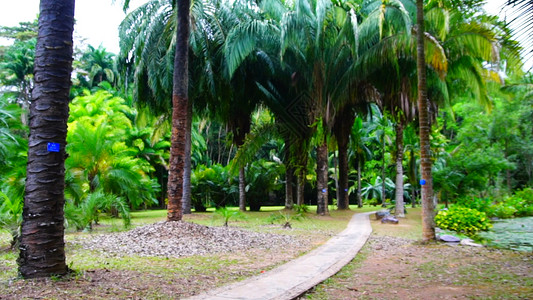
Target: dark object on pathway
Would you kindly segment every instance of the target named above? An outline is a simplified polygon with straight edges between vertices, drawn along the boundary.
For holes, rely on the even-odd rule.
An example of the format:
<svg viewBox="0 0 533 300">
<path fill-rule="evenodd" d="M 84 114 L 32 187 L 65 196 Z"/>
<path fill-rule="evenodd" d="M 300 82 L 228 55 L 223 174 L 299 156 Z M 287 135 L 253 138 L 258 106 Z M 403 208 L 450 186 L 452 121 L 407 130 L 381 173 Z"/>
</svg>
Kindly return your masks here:
<svg viewBox="0 0 533 300">
<path fill-rule="evenodd" d="M 386 224 L 398 224 L 399 222 L 399 220 L 392 216 L 388 215 L 389 216 L 386 216 L 381 219 L 381 223 Z"/>
<path fill-rule="evenodd" d="M 390 216 L 390 212 L 387 210 L 380 210 L 375 213 L 376 219 L 377 220 L 379 220 L 385 217 Z"/>
</svg>

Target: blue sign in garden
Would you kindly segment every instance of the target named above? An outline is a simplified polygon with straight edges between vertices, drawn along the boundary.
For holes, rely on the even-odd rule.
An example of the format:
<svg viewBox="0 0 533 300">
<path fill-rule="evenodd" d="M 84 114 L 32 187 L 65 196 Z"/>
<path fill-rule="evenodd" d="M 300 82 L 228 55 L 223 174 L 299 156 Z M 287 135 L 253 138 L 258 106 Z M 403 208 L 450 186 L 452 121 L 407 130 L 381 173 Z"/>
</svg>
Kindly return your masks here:
<svg viewBox="0 0 533 300">
<path fill-rule="evenodd" d="M 426 184 L 426 180 L 425 179 L 421 179 L 420 181 L 420 185 L 422 185 L 422 186 Z"/>
<path fill-rule="evenodd" d="M 58 143 L 54 143 L 50 142 L 47 144 L 47 148 L 48 152 L 60 152 L 60 144 Z"/>
</svg>

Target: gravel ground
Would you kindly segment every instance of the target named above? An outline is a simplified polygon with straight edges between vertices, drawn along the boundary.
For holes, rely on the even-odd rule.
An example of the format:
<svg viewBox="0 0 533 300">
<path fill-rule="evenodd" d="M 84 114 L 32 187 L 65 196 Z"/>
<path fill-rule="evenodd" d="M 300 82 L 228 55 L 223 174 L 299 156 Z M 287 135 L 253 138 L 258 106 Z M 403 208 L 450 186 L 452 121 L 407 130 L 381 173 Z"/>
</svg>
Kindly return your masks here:
<svg viewBox="0 0 533 300">
<path fill-rule="evenodd" d="M 229 227 L 211 227 L 180 221 L 178 222 L 160 222 L 136 228 L 126 232 L 100 235 L 95 235 L 77 240 L 72 242 L 79 245 L 88 250 L 97 250 L 116 255 L 128 255 L 151 256 L 176 257 L 222 253 L 255 249 L 271 249 L 297 246 L 301 247 L 302 241 L 291 236 L 255 232 Z"/>
</svg>

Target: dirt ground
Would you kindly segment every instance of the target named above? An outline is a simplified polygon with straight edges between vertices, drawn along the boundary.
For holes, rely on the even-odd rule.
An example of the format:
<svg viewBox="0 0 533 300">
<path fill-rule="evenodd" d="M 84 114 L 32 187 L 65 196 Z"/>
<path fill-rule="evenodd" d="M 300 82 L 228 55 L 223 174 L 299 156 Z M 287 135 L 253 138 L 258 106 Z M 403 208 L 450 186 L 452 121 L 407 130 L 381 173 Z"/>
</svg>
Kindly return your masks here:
<svg viewBox="0 0 533 300">
<path fill-rule="evenodd" d="M 423 245 L 412 240 L 386 236 L 373 235 L 355 260 L 348 265 L 340 272 L 304 295 L 299 299 L 533 299 L 533 253 L 529 253 L 455 245 L 437 244 Z"/>
<path fill-rule="evenodd" d="M 6 281 L 0 282 L 0 299 L 170 299 L 179 299 L 197 294 L 212 288 L 257 275 L 278 265 L 288 261 L 309 250 L 320 240 L 311 241 L 306 238 L 301 239 L 285 235 L 264 234 L 235 228 L 209 227 L 189 223 L 175 224 L 157 223 L 136 228 L 128 232 L 91 236 L 89 240 L 85 239 L 68 241 L 66 246 L 68 258 L 73 265 L 73 270 L 81 270 L 62 278 L 22 280 L 12 276 Z M 4 256 L 10 256 L 9 265 L 3 265 L 0 260 L 0 273 L 8 272 L 14 274 L 16 252 L 3 248 Z M 175 249 L 177 255 L 168 255 L 168 248 Z M 123 245 L 128 245 L 134 251 L 128 254 Z"/>
<path fill-rule="evenodd" d="M 375 233 L 354 260 L 334 276 L 299 298 L 308 299 L 533 299 L 533 253 L 439 244 L 422 245 L 411 239 L 389 236 L 382 233 L 395 232 L 384 227 Z M 267 247 L 186 257 L 147 257 L 123 256 L 91 250 L 84 254 L 75 244 L 67 243 L 67 255 L 76 263 L 73 268 L 79 270 L 66 278 L 58 278 L 34 280 L 20 280 L 12 276 L 0 283 L 0 299 L 180 299 L 213 288 L 259 274 L 300 255 L 331 237 L 324 233 L 320 239 L 318 233 L 312 241 L 296 242 L 284 247 Z M 13 272 L 16 253 L 3 249 L 3 256 L 12 255 L 12 259 L 0 262 L 0 273 Z M 406 224 L 393 229 L 412 230 Z"/>
</svg>

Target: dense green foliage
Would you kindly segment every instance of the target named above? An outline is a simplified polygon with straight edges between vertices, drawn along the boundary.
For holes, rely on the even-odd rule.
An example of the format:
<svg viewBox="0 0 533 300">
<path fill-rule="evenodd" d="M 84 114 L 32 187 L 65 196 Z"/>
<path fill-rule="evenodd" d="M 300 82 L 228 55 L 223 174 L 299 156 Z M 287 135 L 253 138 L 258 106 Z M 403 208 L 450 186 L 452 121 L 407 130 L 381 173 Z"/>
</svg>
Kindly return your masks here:
<svg viewBox="0 0 533 300">
<path fill-rule="evenodd" d="M 440 228 L 451 230 L 471 236 L 476 234 L 479 231 L 483 231 L 487 230 L 491 227 L 491 223 L 485 213 L 470 208 L 455 206 L 448 210 L 440 210 L 435 217 L 436 226 Z"/>
<path fill-rule="evenodd" d="M 300 207 L 317 203 L 320 157 L 314 150 L 325 144 L 328 202 L 339 204 L 340 191 L 346 190 L 350 203 L 382 204 L 395 202 L 396 156 L 403 151 L 403 198 L 415 206 L 420 196 L 419 171 L 420 147 L 416 117 L 414 18 L 415 6 L 411 1 L 349 1 L 302 0 L 253 3 L 245 1 L 195 1 L 192 6 L 191 56 L 189 89 L 192 101 L 191 184 L 192 206 L 196 211 L 239 205 L 238 167 L 244 167 L 244 188 L 249 208 L 255 211 L 266 205 L 292 205 L 283 192 L 301 195 Z M 447 215 L 458 209 L 459 219 L 470 218 L 471 212 L 458 207 L 475 209 L 491 217 L 506 218 L 532 215 L 533 157 L 533 77 L 521 71 L 516 57 L 517 49 L 505 23 L 483 13 L 478 1 L 428 1 L 426 8 L 428 91 L 432 121 L 431 145 L 435 192 L 440 202 L 454 205 Z M 68 223 L 78 229 L 90 229 L 103 213 L 123 218 L 125 226 L 129 221 L 129 211 L 157 206 L 165 207 L 168 170 L 170 125 L 168 121 L 174 51 L 175 7 L 173 1 L 153 0 L 127 15 L 121 26 L 121 53 L 116 56 L 101 47 L 77 50 L 71 98 L 66 167 L 66 215 Z M 27 111 L 31 96 L 35 24 L 25 23 L 16 28 L 1 28 L 0 33 L 16 41 L 0 51 L 0 203 L 2 228 L 17 228 L 23 196 L 27 147 Z M 347 188 L 341 188 L 341 157 L 344 153 L 348 157 Z M 403 124 L 403 149 L 397 149 L 397 124 Z M 478 225 L 468 224 L 458 229 L 473 232 Z M 350 124 L 346 132 L 333 130 L 340 124 Z"/>
</svg>

